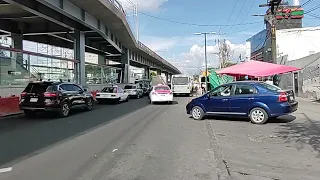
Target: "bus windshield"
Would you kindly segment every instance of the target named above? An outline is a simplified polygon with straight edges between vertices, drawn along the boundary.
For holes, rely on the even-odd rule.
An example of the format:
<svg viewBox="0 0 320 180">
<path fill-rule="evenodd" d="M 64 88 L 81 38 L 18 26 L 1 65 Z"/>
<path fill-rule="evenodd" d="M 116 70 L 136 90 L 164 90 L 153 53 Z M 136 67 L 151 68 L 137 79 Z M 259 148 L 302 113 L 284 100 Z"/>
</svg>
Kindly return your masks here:
<svg viewBox="0 0 320 180">
<path fill-rule="evenodd" d="M 185 85 L 189 84 L 189 80 L 188 77 L 173 77 L 172 82 L 173 85 Z"/>
</svg>

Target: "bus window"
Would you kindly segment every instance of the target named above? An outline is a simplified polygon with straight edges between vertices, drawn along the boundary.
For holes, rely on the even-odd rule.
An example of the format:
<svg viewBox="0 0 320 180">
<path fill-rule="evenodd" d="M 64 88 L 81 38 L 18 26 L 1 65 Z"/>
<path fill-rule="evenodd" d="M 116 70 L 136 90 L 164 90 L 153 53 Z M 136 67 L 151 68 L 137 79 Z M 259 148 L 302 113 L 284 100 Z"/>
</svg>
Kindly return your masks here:
<svg viewBox="0 0 320 180">
<path fill-rule="evenodd" d="M 173 77 L 172 80 L 172 84 L 177 85 L 184 85 L 189 84 L 189 78 L 187 77 Z"/>
</svg>

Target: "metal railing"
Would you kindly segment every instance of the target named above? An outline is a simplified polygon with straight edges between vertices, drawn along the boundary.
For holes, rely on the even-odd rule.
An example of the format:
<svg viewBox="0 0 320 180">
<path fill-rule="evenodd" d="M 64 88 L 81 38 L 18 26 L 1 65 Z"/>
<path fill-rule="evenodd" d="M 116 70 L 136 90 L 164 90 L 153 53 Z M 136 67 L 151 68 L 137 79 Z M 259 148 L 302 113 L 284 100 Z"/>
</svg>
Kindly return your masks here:
<svg viewBox="0 0 320 180">
<path fill-rule="evenodd" d="M 121 4 L 118 0 L 109 0 L 114 6 L 126 16 L 126 14 Z"/>
</svg>

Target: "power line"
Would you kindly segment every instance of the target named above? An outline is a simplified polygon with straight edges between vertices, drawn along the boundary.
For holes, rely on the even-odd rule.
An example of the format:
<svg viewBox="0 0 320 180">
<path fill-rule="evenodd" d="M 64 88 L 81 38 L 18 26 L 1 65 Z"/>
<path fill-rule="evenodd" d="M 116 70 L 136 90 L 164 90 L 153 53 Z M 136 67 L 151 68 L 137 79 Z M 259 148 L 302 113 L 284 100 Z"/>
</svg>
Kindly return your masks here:
<svg viewBox="0 0 320 180">
<path fill-rule="evenodd" d="M 209 26 L 214 27 L 220 27 L 218 26 L 229 27 L 233 25 L 223 24 L 199 24 L 191 23 L 176 21 L 164 18 L 157 17 L 152 15 L 141 12 L 138 13 L 155 19 L 156 19 L 169 22 L 177 24 L 187 25 L 194 26 L 198 26 L 211 27 Z M 237 26 L 253 24 L 262 23 L 260 22 L 251 22 L 251 23 L 235 24 L 232 26 Z"/>
<path fill-rule="evenodd" d="M 237 17 L 236 18 L 236 19 L 233 24 L 229 30 L 230 32 L 231 30 L 234 26 L 234 25 L 237 21 L 239 19 L 240 15 L 241 14 L 243 9 L 245 5 L 247 0 L 244 1 L 246 2 L 243 3 L 241 8 L 239 12 Z"/>
<path fill-rule="evenodd" d="M 228 19 L 226 24 L 228 24 L 233 14 L 237 4 L 239 0 L 237 0 L 233 7 L 233 8 Z"/>
<path fill-rule="evenodd" d="M 308 4 L 314 0 L 309 0 L 307 1 L 300 6 L 302 7 Z"/>
<path fill-rule="evenodd" d="M 320 4 L 306 11 L 305 14 L 307 14 L 320 8 Z"/>
</svg>

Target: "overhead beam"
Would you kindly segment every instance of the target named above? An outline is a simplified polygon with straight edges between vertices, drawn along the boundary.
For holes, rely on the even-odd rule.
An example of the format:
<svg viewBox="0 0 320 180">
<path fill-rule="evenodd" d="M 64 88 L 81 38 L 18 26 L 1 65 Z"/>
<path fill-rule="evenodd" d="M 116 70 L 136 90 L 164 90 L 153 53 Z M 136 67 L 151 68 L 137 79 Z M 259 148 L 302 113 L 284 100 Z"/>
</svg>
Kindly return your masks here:
<svg viewBox="0 0 320 180">
<path fill-rule="evenodd" d="M 54 10 L 34 0 L 3 0 L 6 2 L 19 7 L 22 9 L 32 13 L 45 19 L 61 26 L 67 28 L 71 30 L 77 29 L 83 31 L 89 30 L 90 29 L 82 25 Z"/>
</svg>

